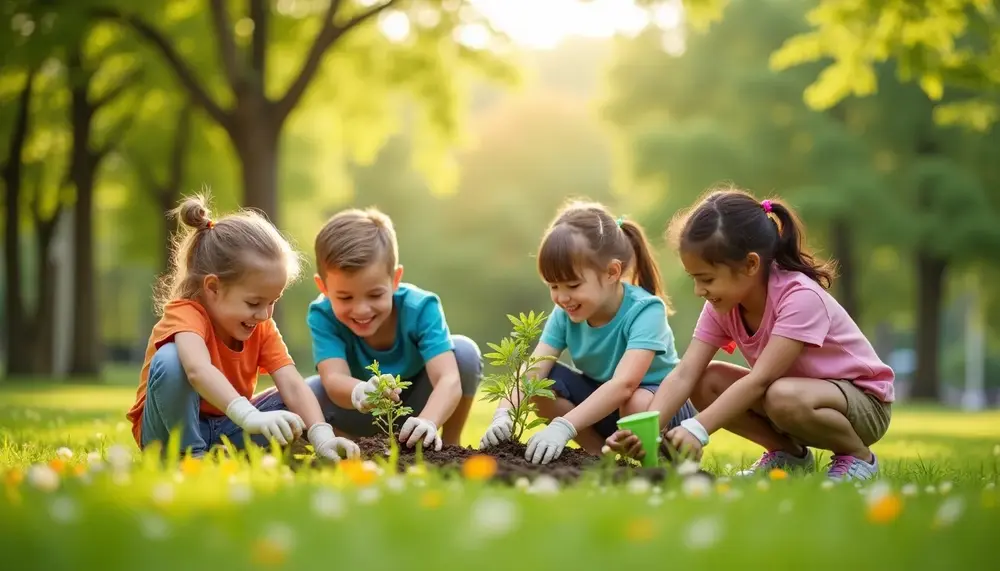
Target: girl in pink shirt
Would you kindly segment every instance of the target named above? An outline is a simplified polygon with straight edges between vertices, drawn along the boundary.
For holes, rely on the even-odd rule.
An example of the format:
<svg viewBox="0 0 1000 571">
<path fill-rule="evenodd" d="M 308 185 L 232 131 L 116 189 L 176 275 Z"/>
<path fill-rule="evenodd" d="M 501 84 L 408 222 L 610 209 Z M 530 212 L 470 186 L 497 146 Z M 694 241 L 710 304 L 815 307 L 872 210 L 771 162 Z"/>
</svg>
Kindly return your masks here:
<svg viewBox="0 0 1000 571">
<path fill-rule="evenodd" d="M 869 447 L 883 437 L 890 422 L 894 372 L 879 359 L 869 341 L 843 307 L 827 292 L 833 278 L 833 267 L 810 254 L 804 244 L 804 228 L 792 210 L 776 199 L 760 202 L 745 192 L 733 189 L 713 192 L 671 226 L 683 265 L 694 281 L 696 295 L 706 300 L 690 345 L 676 368 L 665 378 L 649 409 L 660 411 L 661 427 L 689 397 L 700 413 L 667 433 L 665 440 L 699 460 L 711 433 L 723 428 L 761 445 L 767 451 L 743 475 L 777 468 L 815 470 L 815 462 L 809 446 L 832 451 L 833 458 L 826 475 L 835 479 L 869 479 L 877 473 L 879 462 Z M 632 456 L 640 452 L 636 436 L 621 430 L 607 440 L 609 447 Z M 719 348 L 731 353 L 737 348 L 751 368 L 711 360 Z"/>
</svg>

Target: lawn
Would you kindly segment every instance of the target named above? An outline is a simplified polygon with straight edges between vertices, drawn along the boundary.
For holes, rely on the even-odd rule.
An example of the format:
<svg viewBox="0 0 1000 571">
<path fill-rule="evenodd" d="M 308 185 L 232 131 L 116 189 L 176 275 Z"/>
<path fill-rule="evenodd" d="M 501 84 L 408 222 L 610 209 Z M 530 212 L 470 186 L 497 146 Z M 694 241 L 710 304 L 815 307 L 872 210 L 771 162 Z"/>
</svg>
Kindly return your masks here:
<svg viewBox="0 0 1000 571">
<path fill-rule="evenodd" d="M 730 478 L 728 474 L 757 457 L 759 450 L 726 433 L 714 437 L 703 466 L 720 477 L 715 482 L 678 475 L 657 486 L 636 482 L 609 487 L 589 480 L 573 486 L 553 486 L 551 481 L 524 482 L 512 488 L 474 479 L 444 478 L 434 472 L 393 474 L 355 468 L 294 471 L 258 453 L 249 465 L 232 462 L 181 463 L 166 469 L 138 455 L 123 416 L 135 392 L 129 385 L 0 385 L 0 543 L 7 569 L 175 569 L 228 567 L 234 569 L 386 569 L 412 571 L 459 568 L 494 569 L 609 569 L 636 564 L 687 569 L 725 567 L 840 569 L 844 567 L 882 569 L 988 568 L 1000 529 L 1000 510 L 995 483 L 1000 473 L 1000 412 L 973 413 L 898 407 L 888 436 L 874 448 L 883 461 L 881 480 L 863 485 L 825 485 L 821 476 Z M 477 406 L 464 434 L 464 445 L 477 442 L 492 413 L 488 405 Z"/>
</svg>

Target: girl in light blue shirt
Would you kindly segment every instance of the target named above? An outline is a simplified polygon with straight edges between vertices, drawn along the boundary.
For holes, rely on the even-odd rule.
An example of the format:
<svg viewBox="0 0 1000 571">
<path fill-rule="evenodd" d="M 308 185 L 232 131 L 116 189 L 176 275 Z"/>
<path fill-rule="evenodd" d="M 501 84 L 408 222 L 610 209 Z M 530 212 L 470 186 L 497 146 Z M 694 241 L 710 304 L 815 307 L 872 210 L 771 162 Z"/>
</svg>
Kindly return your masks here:
<svg viewBox="0 0 1000 571">
<path fill-rule="evenodd" d="M 545 233 L 538 256 L 538 271 L 549 288 L 554 307 L 533 355 L 558 357 L 566 349 L 576 368 L 544 360 L 532 374 L 553 380 L 556 399 L 537 398 L 538 414 L 552 422 L 529 439 L 525 456 L 529 461 L 545 464 L 559 457 L 571 438 L 591 454 L 599 454 L 606 438 L 615 432 L 619 417 L 647 410 L 658 386 L 679 360 L 668 320 L 669 302 L 661 286 L 659 271 L 641 226 L 620 216 L 616 221 L 600 203 L 573 202 L 563 209 Z M 512 403 L 502 401 L 480 444 L 482 448 L 510 438 L 512 425 L 506 410 Z M 670 422 L 670 429 L 697 413 L 688 401 Z"/>
</svg>

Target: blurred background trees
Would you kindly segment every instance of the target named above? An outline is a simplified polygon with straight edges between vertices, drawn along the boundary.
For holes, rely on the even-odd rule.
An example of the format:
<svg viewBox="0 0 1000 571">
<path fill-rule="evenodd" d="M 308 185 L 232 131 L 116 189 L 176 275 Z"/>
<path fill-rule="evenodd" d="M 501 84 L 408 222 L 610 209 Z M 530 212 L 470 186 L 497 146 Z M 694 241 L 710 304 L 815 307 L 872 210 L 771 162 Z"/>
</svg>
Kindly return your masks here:
<svg viewBox="0 0 1000 571">
<path fill-rule="evenodd" d="M 6 376 L 133 381 L 154 317 L 150 298 L 156 277 L 166 269 L 166 243 L 175 223 L 164 215 L 183 195 L 209 189 L 219 214 L 240 206 L 259 207 L 293 238 L 312 270 L 312 236 L 329 215 L 344 207 L 376 205 L 395 219 L 406 279 L 441 294 L 451 328 L 484 344 L 508 333 L 505 314 L 551 307 L 533 260 L 538 240 L 559 206 L 571 197 L 598 200 L 643 224 L 655 242 L 677 314 L 670 318 L 682 351 L 701 306 L 662 234 L 672 216 L 715 185 L 732 183 L 764 196 L 780 196 L 801 211 L 816 249 L 838 260 L 841 274 L 833 291 L 898 371 L 902 396 L 977 405 L 1000 388 L 1000 297 L 990 285 L 999 273 L 993 253 L 1000 244 L 997 3 L 768 0 L 562 0 L 548 4 L 478 0 L 185 0 L 164 2 L 3 0 L 0 4 L 0 164 L 3 181 L 2 359 Z M 305 278 L 285 295 L 277 318 L 302 372 L 312 368 L 304 310 L 317 291 Z"/>
</svg>

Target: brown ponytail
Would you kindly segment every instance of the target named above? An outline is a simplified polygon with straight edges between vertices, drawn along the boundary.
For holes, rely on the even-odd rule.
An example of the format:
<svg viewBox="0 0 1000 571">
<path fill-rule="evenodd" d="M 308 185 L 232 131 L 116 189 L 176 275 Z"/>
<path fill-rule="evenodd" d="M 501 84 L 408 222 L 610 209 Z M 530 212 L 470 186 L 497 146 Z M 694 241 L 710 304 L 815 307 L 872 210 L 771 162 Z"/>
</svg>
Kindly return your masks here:
<svg viewBox="0 0 1000 571">
<path fill-rule="evenodd" d="M 630 243 L 634 253 L 635 267 L 633 282 L 652 294 L 661 298 L 665 303 L 669 312 L 671 308 L 670 301 L 663 287 L 659 269 L 648 240 L 641 226 L 631 220 L 625 219 L 621 222 L 620 228 Z"/>
<path fill-rule="evenodd" d="M 772 213 L 777 220 L 779 236 L 774 252 L 774 260 L 778 266 L 788 271 L 795 271 L 803 273 L 827 289 L 831 288 L 835 273 L 830 262 L 819 261 L 805 247 L 804 227 L 795 212 L 783 203 L 777 200 L 770 200 L 768 204 Z"/>
</svg>

